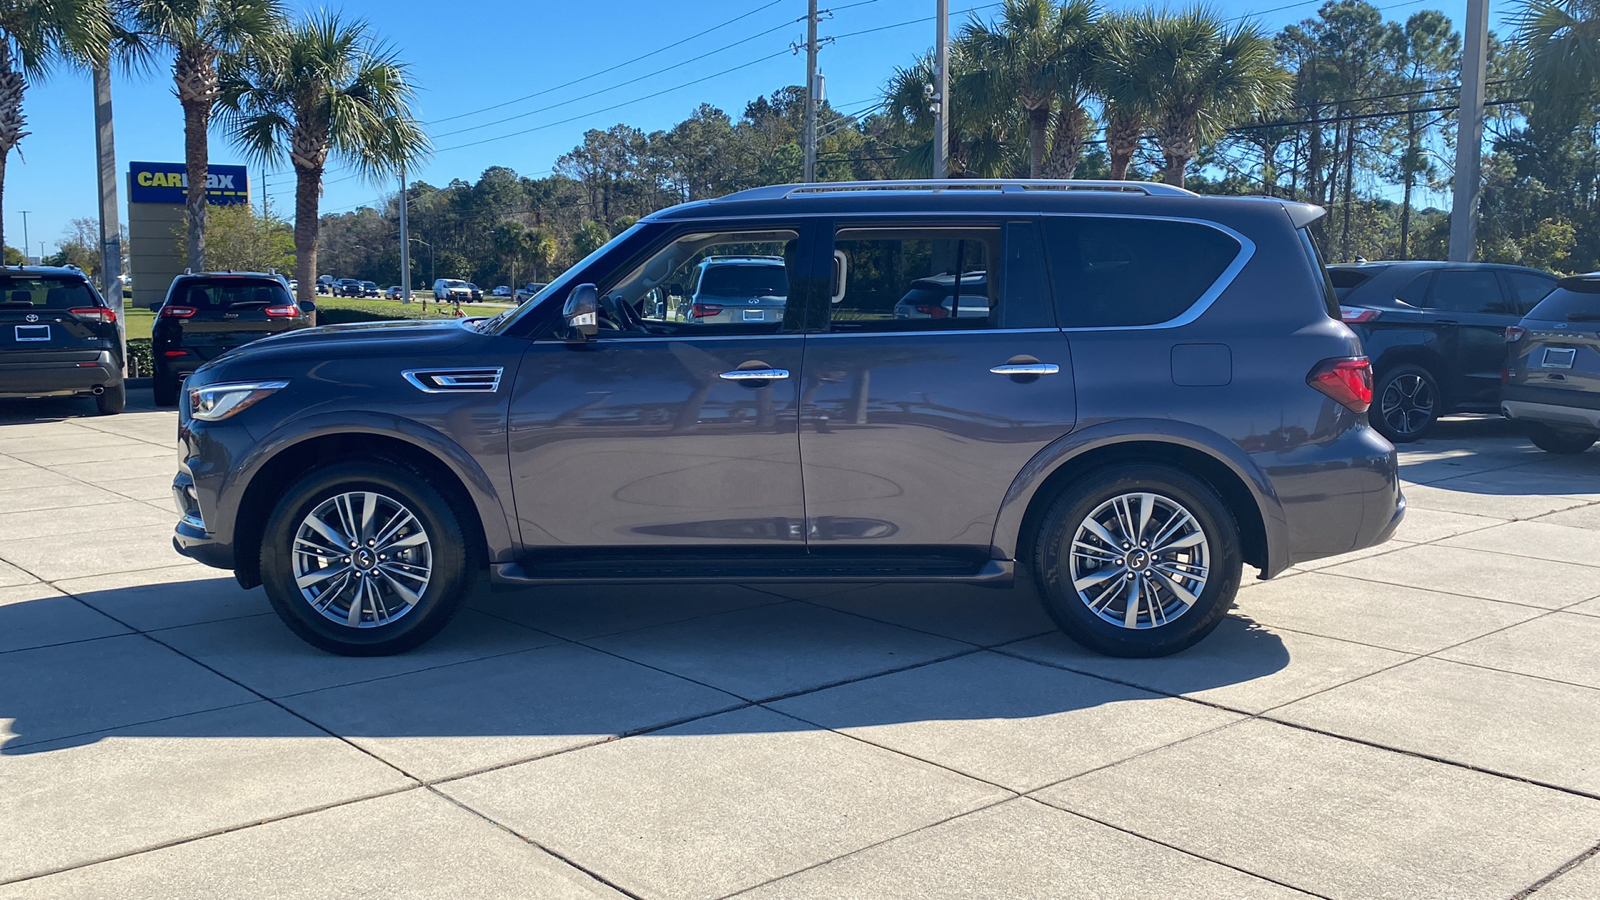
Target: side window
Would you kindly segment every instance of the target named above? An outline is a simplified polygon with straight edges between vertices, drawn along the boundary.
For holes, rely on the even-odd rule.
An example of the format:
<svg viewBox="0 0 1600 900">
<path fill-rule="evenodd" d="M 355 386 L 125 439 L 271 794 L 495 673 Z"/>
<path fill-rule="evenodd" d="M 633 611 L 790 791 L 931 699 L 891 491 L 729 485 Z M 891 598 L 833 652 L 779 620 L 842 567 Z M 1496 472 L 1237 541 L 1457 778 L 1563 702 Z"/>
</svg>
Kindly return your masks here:
<svg viewBox="0 0 1600 900">
<path fill-rule="evenodd" d="M 1462 313 L 1516 315 L 1516 310 L 1503 293 L 1493 269 L 1447 269 L 1436 272 L 1431 295 L 1431 306 L 1437 310 Z"/>
<path fill-rule="evenodd" d="M 1554 279 L 1526 272 L 1502 270 L 1502 274 L 1506 279 L 1511 291 L 1518 313 L 1525 315 L 1556 287 L 1556 283 Z"/>
<path fill-rule="evenodd" d="M 1431 271 L 1427 271 L 1413 277 L 1402 285 L 1395 293 L 1395 299 L 1408 306 L 1420 309 L 1429 308 L 1428 292 L 1435 274 Z"/>
<path fill-rule="evenodd" d="M 1242 250 L 1238 241 L 1220 230 L 1202 224 L 1169 220 L 1092 216 L 1065 216 L 1046 219 L 1046 250 L 1060 322 L 1063 327 L 1121 327 L 1160 324 L 1183 315 L 1207 293 Z"/>
<path fill-rule="evenodd" d="M 905 331 L 976 329 L 1007 326 L 998 264 L 1003 258 L 1002 227 L 845 227 L 836 232 L 830 325 L 833 332 Z"/>
<path fill-rule="evenodd" d="M 609 284 L 598 285 L 601 292 L 600 339 L 721 333 L 744 334 L 776 334 L 783 328 L 787 315 L 801 315 L 800 309 L 789 309 L 790 280 L 797 280 L 801 265 L 798 228 L 764 228 L 757 230 L 684 233 Z"/>
</svg>

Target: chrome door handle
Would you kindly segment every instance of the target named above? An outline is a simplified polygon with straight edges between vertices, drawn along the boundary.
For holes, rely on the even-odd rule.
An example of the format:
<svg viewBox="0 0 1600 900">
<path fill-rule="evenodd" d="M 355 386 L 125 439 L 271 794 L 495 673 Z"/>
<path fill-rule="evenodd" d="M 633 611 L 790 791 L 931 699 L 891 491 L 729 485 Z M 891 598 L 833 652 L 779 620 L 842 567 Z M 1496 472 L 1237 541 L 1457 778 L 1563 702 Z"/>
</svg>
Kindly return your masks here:
<svg viewBox="0 0 1600 900">
<path fill-rule="evenodd" d="M 730 381 L 740 382 L 782 380 L 790 377 L 789 370 L 773 368 L 765 368 L 763 369 L 738 369 L 726 372 L 720 373 L 719 378 Z"/>
<path fill-rule="evenodd" d="M 1005 364 L 992 367 L 989 371 L 994 374 L 1010 376 L 1036 376 L 1058 374 L 1060 370 L 1058 365 L 1046 363 L 1031 363 L 1029 364 Z"/>
</svg>

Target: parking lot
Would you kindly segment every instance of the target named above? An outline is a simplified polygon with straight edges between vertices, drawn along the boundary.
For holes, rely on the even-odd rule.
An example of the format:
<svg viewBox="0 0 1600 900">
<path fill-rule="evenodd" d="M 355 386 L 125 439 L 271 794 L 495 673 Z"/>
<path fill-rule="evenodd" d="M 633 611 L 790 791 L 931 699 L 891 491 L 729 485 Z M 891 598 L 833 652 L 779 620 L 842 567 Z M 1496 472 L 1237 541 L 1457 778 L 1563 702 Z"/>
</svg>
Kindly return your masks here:
<svg viewBox="0 0 1600 900">
<path fill-rule="evenodd" d="M 351 660 L 314 651 L 282 627 L 262 595 L 171 550 L 174 415 L 133 391 L 126 415 L 94 418 L 82 402 L 0 402 L 0 898 L 71 897 L 1105 897 L 1600 898 L 1600 450 L 1562 459 L 1538 451 L 1496 419 L 1454 419 L 1401 455 L 1410 510 L 1396 540 L 1372 550 L 1305 565 L 1269 583 L 1247 580 L 1232 618 L 1200 646 L 1165 660 L 1089 656 L 1058 636 L 1026 591 L 918 586 L 741 586 L 565 588 L 478 598 L 439 639 L 406 656 Z"/>
</svg>

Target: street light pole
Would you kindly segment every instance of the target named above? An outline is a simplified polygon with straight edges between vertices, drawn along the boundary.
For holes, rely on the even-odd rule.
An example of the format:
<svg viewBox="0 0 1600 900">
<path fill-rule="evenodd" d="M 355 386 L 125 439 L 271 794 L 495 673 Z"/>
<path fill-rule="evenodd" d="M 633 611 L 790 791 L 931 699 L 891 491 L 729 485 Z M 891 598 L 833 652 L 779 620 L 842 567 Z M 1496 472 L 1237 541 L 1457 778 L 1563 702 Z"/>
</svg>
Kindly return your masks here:
<svg viewBox="0 0 1600 900">
<path fill-rule="evenodd" d="M 1475 254 L 1475 237 L 1478 201 L 1480 193 L 1482 142 L 1487 51 L 1488 0 L 1468 0 L 1462 54 L 1456 152 L 1448 259 L 1454 262 L 1470 262 Z"/>
<path fill-rule="evenodd" d="M 402 302 L 407 304 L 411 303 L 411 288 L 409 242 L 407 210 L 408 205 L 406 167 L 402 161 L 400 169 L 399 224 L 401 237 L 401 274 Z"/>
<path fill-rule="evenodd" d="M 26 264 L 29 256 L 31 245 L 28 232 L 28 216 L 31 211 L 25 210 L 20 210 L 23 219 L 24 235 L 24 244 L 23 248 L 24 264 Z"/>
<path fill-rule="evenodd" d="M 806 56 L 807 60 L 806 89 L 803 119 L 803 131 L 804 161 L 803 182 L 814 183 L 817 151 L 816 93 L 818 44 L 817 40 L 818 0 L 808 0 Z"/>
<path fill-rule="evenodd" d="M 936 0 L 936 49 L 935 53 L 936 81 L 933 98 L 935 117 L 933 160 L 933 178 L 940 180 L 948 178 L 948 142 L 949 128 L 948 105 L 949 82 L 948 73 L 948 27 L 949 21 L 948 0 Z"/>
</svg>

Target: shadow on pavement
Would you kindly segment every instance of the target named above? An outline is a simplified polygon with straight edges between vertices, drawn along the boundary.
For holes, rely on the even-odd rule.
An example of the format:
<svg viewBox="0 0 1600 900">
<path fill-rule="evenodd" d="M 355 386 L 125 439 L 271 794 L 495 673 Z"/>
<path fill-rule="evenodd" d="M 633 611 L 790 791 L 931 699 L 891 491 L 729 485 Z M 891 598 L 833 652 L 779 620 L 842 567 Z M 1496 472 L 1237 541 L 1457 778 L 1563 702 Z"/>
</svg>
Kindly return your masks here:
<svg viewBox="0 0 1600 900">
<path fill-rule="evenodd" d="M 550 622 L 553 631 L 580 636 L 575 642 L 469 606 L 436 640 L 406 655 L 357 660 L 324 653 L 300 642 L 268 611 L 260 589 L 246 592 L 224 578 L 78 593 L 79 600 L 129 623 L 185 618 L 194 623 L 143 634 L 128 632 L 0 653 L 0 755 L 22 755 L 96 743 L 103 737 L 304 737 L 304 723 L 280 713 L 253 717 L 258 729 L 241 735 L 227 717 L 195 713 L 259 703 L 264 695 L 336 734 L 354 739 L 487 737 L 574 743 L 646 730 L 759 702 L 806 694 L 814 706 L 821 690 L 857 681 L 881 689 L 880 675 L 894 671 L 905 700 L 863 705 L 840 702 L 830 728 L 924 721 L 1037 717 L 1160 695 L 1078 673 L 1099 670 L 1061 637 L 1040 638 L 1031 592 L 920 585 L 901 597 L 868 586 L 802 601 L 732 586 L 692 585 L 630 593 L 598 588 L 550 588 L 528 597 L 495 595 L 494 609 L 529 603 L 523 622 Z M 1254 680 L 1286 668 L 1290 656 L 1279 637 L 1236 615 L 1195 649 L 1166 659 L 1140 661 L 1138 682 L 1176 695 Z M 1024 655 L 986 653 L 986 617 L 1018 621 L 1007 641 L 1033 640 Z M 0 632 L 38 626 L 36 605 L 77 601 L 54 598 L 0 604 Z M 925 601 L 927 611 L 910 628 L 872 617 L 879 610 L 915 610 Z M 206 622 L 194 613 L 209 593 L 234 616 Z M 982 673 L 976 680 L 937 669 L 941 661 L 959 657 Z M 685 604 L 691 617 L 672 621 L 672 604 Z M 737 731 L 741 716 L 709 719 Z M 185 609 L 163 610 L 167 596 Z"/>
</svg>

